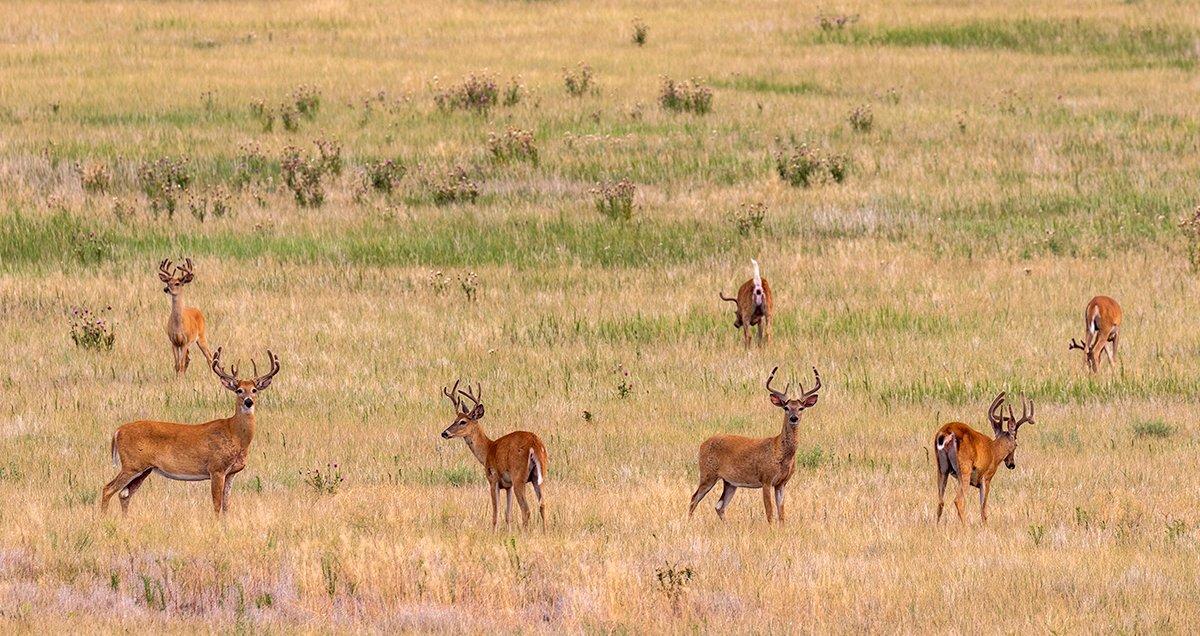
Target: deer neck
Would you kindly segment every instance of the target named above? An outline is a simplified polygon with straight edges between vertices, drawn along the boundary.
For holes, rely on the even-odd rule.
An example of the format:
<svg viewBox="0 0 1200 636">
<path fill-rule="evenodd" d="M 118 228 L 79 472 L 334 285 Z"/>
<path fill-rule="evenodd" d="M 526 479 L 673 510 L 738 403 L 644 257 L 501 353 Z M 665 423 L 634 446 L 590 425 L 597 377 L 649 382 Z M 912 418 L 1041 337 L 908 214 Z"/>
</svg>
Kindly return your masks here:
<svg viewBox="0 0 1200 636">
<path fill-rule="evenodd" d="M 493 442 L 484 432 L 477 422 L 475 425 L 471 427 L 471 432 L 463 438 L 466 444 L 480 463 L 486 466 L 487 462 L 487 457 Z"/>
<path fill-rule="evenodd" d="M 785 414 L 784 423 L 781 432 L 776 438 L 776 445 L 781 461 L 786 462 L 793 458 L 797 449 L 797 430 L 799 422 L 794 425 L 788 422 Z"/>
<path fill-rule="evenodd" d="M 243 450 L 247 449 L 251 443 L 255 432 L 255 416 L 253 412 L 247 413 L 242 411 L 240 407 L 235 407 L 235 414 L 230 420 L 230 428 L 233 435 Z"/>
<path fill-rule="evenodd" d="M 184 308 L 185 308 L 180 294 L 171 295 L 171 313 L 170 318 L 173 323 L 177 323 L 182 321 L 182 316 Z"/>
<path fill-rule="evenodd" d="M 995 467 L 1005 459 L 1015 448 L 1015 441 L 1012 436 L 1006 433 L 1002 433 L 991 442 L 992 446 L 992 455 L 990 469 Z"/>
</svg>

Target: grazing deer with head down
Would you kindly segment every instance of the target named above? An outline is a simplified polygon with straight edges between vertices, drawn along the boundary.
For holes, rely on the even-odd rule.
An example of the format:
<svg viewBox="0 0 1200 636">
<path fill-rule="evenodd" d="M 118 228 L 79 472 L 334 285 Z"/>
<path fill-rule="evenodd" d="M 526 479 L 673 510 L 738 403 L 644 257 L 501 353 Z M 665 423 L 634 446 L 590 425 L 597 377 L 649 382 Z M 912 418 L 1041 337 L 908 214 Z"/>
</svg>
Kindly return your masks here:
<svg viewBox="0 0 1200 636">
<path fill-rule="evenodd" d="M 773 313 L 773 298 L 770 286 L 767 280 L 761 277 L 758 261 L 752 259 L 753 274 L 752 278 L 743 283 L 739 289 L 736 298 L 727 297 L 723 292 L 718 292 L 721 300 L 735 303 L 735 328 L 742 329 L 745 346 L 749 349 L 751 341 L 751 326 L 757 326 L 757 341 L 760 346 L 770 341 L 770 330 Z"/>
<path fill-rule="evenodd" d="M 780 435 L 767 438 L 749 438 L 732 435 L 717 435 L 709 438 L 701 444 L 699 454 L 700 483 L 692 497 L 689 512 L 689 518 L 699 503 L 719 480 L 723 481 L 722 495 L 716 505 L 717 514 L 723 522 L 727 508 L 738 488 L 761 488 L 768 523 L 772 522 L 772 493 L 780 522 L 784 522 L 784 488 L 794 472 L 797 446 L 797 430 L 803 411 L 817 404 L 821 381 L 818 371 L 813 369 L 816 384 L 811 390 L 802 392 L 795 400 L 787 396 L 790 384 L 781 392 L 772 389 L 771 384 L 778 367 L 771 372 L 766 384 L 771 403 L 784 411 L 784 422 Z"/>
<path fill-rule="evenodd" d="M 171 296 L 171 313 L 167 323 L 166 331 L 173 348 L 176 373 L 181 374 L 185 372 L 190 362 L 190 348 L 193 343 L 198 345 L 210 366 L 214 360 L 207 342 L 204 317 L 198 309 L 184 306 L 181 295 L 184 286 L 190 283 L 194 278 L 192 259 L 186 258 L 183 266 L 176 266 L 172 272 L 172 262 L 165 258 L 160 264 L 158 276 L 165 285 L 163 292 Z"/>
<path fill-rule="evenodd" d="M 266 374 L 250 379 L 239 379 L 236 366 L 228 373 L 220 366 L 221 348 L 214 353 L 211 367 L 224 387 L 237 395 L 234 416 L 196 425 L 144 420 L 122 425 L 112 436 L 111 451 L 114 464 L 119 466 L 119 472 L 102 490 L 100 506 L 102 512 L 106 510 L 110 498 L 118 492 L 123 514 L 127 512 L 130 499 L 152 472 L 174 480 L 189 481 L 210 480 L 214 512 L 220 514 L 228 511 L 228 501 L 234 475 L 244 469 L 248 449 L 255 432 L 255 401 L 257 394 L 268 387 L 280 369 L 278 357 L 268 350 L 271 367 Z"/>
<path fill-rule="evenodd" d="M 1101 352 L 1106 352 L 1111 367 L 1114 365 L 1114 359 L 1119 341 L 1119 329 L 1122 318 L 1122 309 L 1115 300 L 1106 296 L 1095 296 L 1088 304 L 1085 311 L 1085 342 L 1078 342 L 1072 337 L 1068 350 L 1078 349 L 1084 351 L 1087 367 L 1092 372 L 1098 371 Z"/>
<path fill-rule="evenodd" d="M 547 464 L 546 449 L 539 437 L 531 432 L 515 431 L 494 440 L 488 438 L 479 423 L 484 415 L 481 386 L 477 386 L 475 393 L 458 389 L 460 380 L 456 380 L 453 388 L 443 388 L 443 393 L 452 403 L 456 418 L 440 435 L 445 439 L 462 438 L 475 457 L 485 468 L 492 505 L 492 528 L 496 528 L 499 490 L 504 490 L 506 494 L 505 523 L 509 525 L 514 492 L 522 513 L 524 525 L 529 525 L 530 513 L 525 493 L 525 484 L 531 484 L 537 498 L 539 515 L 544 529 L 545 521 L 542 487 Z M 469 409 L 462 401 L 462 396 L 472 401 L 472 405 Z"/>
<path fill-rule="evenodd" d="M 996 436 L 992 440 L 964 423 L 954 422 L 943 425 L 935 435 L 938 504 L 937 519 L 939 523 L 943 510 L 945 489 L 949 475 L 953 475 L 960 481 L 955 503 L 960 521 L 965 525 L 965 495 L 968 485 L 978 488 L 982 523 L 987 521 L 987 505 L 991 482 L 1001 462 L 1009 469 L 1014 469 L 1018 429 L 1024 424 L 1034 422 L 1033 401 L 1022 398 L 1023 414 L 1019 420 L 1013 414 L 1012 406 L 1008 404 L 1008 418 L 1003 416 L 1002 410 L 1005 400 L 1005 393 L 1001 392 L 988 408 L 988 419 Z"/>
</svg>

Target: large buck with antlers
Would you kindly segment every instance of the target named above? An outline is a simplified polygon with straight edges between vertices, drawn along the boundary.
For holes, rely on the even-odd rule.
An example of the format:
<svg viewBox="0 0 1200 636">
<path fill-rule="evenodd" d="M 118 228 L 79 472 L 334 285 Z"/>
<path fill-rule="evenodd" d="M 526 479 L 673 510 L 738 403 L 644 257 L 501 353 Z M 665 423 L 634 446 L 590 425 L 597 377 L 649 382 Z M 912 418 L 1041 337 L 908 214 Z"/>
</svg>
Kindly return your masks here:
<svg viewBox="0 0 1200 636">
<path fill-rule="evenodd" d="M 689 518 L 701 501 L 720 479 L 723 483 L 722 495 L 716 505 L 716 512 L 721 520 L 725 520 L 725 512 L 738 488 L 761 488 L 768 523 L 772 522 L 773 513 L 772 496 L 780 523 L 784 522 L 784 488 L 794 473 L 797 444 L 797 429 L 803 412 L 817 403 L 821 380 L 817 369 L 813 369 L 816 385 L 806 392 L 801 385 L 801 394 L 794 399 L 788 397 L 789 384 L 782 393 L 773 389 L 771 383 L 777 371 L 777 366 L 767 379 L 766 386 L 772 404 L 785 412 L 783 426 L 779 435 L 766 438 L 750 438 L 732 435 L 719 435 L 708 438 L 701 444 L 699 452 L 699 485 L 691 499 Z"/>
<path fill-rule="evenodd" d="M 773 298 L 770 285 L 767 280 L 761 276 L 759 264 L 756 260 L 752 259 L 753 276 L 741 285 L 735 298 L 728 297 L 722 292 L 718 292 L 721 300 L 734 303 L 735 318 L 733 327 L 742 329 L 745 346 L 749 349 L 751 342 L 751 327 L 757 326 L 757 341 L 760 346 L 770 341 L 770 331 L 773 314 Z"/>
<path fill-rule="evenodd" d="M 197 344 L 211 367 L 213 357 L 207 341 L 204 316 L 197 308 L 184 306 L 181 296 L 183 287 L 194 280 L 193 263 L 188 257 L 182 266 L 175 266 L 172 270 L 172 262 L 166 258 L 160 263 L 158 275 L 164 285 L 163 292 L 171 296 L 171 312 L 167 322 L 166 331 L 173 349 L 176 374 L 185 373 L 190 361 L 190 348 L 192 344 Z"/>
<path fill-rule="evenodd" d="M 484 466 L 489 486 L 492 510 L 492 528 L 496 528 L 499 490 L 504 490 L 506 494 L 505 523 L 510 524 L 512 500 L 515 495 L 522 512 L 524 525 L 529 525 L 530 513 L 525 492 L 526 483 L 532 485 L 538 502 L 538 512 L 544 529 L 545 519 L 542 485 L 546 474 L 547 456 L 545 446 L 536 434 L 524 431 L 514 431 L 493 441 L 486 435 L 479 422 L 484 416 L 481 385 L 474 392 L 458 389 L 459 379 L 452 388 L 443 387 L 443 394 L 451 401 L 455 414 L 454 420 L 440 435 L 445 439 L 462 438 L 477 460 Z M 461 398 L 469 399 L 473 404 L 468 408 Z"/>
<path fill-rule="evenodd" d="M 1106 353 L 1111 366 L 1113 366 L 1119 340 L 1122 309 L 1115 300 L 1107 296 L 1096 296 L 1090 300 L 1085 310 L 1085 342 L 1078 342 L 1072 337 L 1068 350 L 1078 349 L 1084 352 L 1087 368 L 1092 372 L 1098 371 L 1102 352 Z"/>
<path fill-rule="evenodd" d="M 1034 421 L 1033 403 L 1022 398 L 1023 415 L 1019 419 L 1014 416 L 1012 406 L 1008 404 L 1008 417 L 1003 416 L 1006 394 L 1002 391 L 994 400 L 988 410 L 988 419 L 996 436 L 992 439 L 961 422 L 947 423 L 938 430 L 934 438 L 937 475 L 937 519 L 940 523 L 944 502 L 944 493 L 948 479 L 953 474 L 959 482 L 955 503 L 960 521 L 965 525 L 965 495 L 968 486 L 978 487 L 981 519 L 986 524 L 991 482 L 1001 462 L 1009 469 L 1015 469 L 1015 451 L 1017 447 L 1017 432 L 1021 426 Z"/>
<path fill-rule="evenodd" d="M 248 450 L 255 432 L 255 402 L 258 393 L 267 388 L 280 369 L 278 357 L 268 350 L 271 368 L 266 374 L 249 379 L 239 379 L 236 366 L 227 373 L 221 366 L 221 349 L 217 348 L 210 366 L 225 388 L 236 395 L 235 414 L 230 417 L 193 425 L 170 422 L 141 420 L 123 425 L 112 436 L 111 451 L 114 464 L 120 468 L 118 474 L 103 488 L 100 503 L 101 512 L 105 511 L 111 497 L 118 492 L 123 514 L 127 513 L 130 499 L 150 474 L 155 473 L 174 480 L 189 481 L 210 480 L 214 512 L 218 514 L 228 511 L 228 501 L 234 475 L 244 469 Z"/>
</svg>

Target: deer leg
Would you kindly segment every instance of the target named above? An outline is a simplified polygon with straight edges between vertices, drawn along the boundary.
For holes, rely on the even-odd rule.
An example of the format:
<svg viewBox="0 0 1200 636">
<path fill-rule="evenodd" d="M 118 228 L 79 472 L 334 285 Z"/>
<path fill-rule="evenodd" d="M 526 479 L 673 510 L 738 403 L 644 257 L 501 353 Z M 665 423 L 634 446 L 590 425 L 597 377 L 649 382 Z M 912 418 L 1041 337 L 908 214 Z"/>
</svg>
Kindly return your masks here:
<svg viewBox="0 0 1200 636">
<path fill-rule="evenodd" d="M 522 518 L 523 525 L 527 527 L 529 525 L 530 517 L 530 509 L 526 498 L 525 483 L 523 482 L 518 483 L 514 481 L 513 488 L 518 504 L 521 510 L 523 519 Z"/>
<path fill-rule="evenodd" d="M 183 369 L 182 364 L 182 348 L 173 345 L 174 367 L 177 374 L 182 373 Z"/>
<path fill-rule="evenodd" d="M 944 495 L 949 473 L 944 473 L 939 469 L 938 474 L 937 493 L 938 493 L 937 516 L 937 523 L 939 523 L 943 512 L 944 504 Z"/>
<path fill-rule="evenodd" d="M 531 482 L 533 487 L 538 504 L 538 509 L 541 522 L 543 529 L 545 528 L 545 518 L 544 505 L 541 485 L 536 482 Z"/>
<path fill-rule="evenodd" d="M 986 524 L 987 520 L 987 503 L 990 490 L 990 480 L 984 480 L 981 485 L 979 494 L 981 513 L 981 522 Z"/>
<path fill-rule="evenodd" d="M 762 488 L 763 500 L 768 524 L 773 523 L 773 507 L 771 491 L 768 485 L 764 484 Z"/>
<path fill-rule="evenodd" d="M 723 488 L 721 496 L 716 505 L 716 511 L 719 518 L 723 521 L 725 520 L 725 513 L 738 488 L 727 481 L 723 481 Z"/>
<path fill-rule="evenodd" d="M 197 344 L 205 358 L 210 368 L 212 364 L 212 353 L 207 341 L 206 335 L 202 333 L 197 337 Z"/>
<path fill-rule="evenodd" d="M 182 371 L 186 372 L 190 364 L 190 346 L 182 348 L 183 354 Z"/>
<path fill-rule="evenodd" d="M 511 513 L 513 494 L 512 489 L 510 488 L 505 490 L 506 498 L 506 503 L 504 519 L 507 527 L 511 524 Z"/>
<path fill-rule="evenodd" d="M 955 499 L 955 504 L 961 524 L 966 526 L 965 513 L 965 494 L 969 485 L 970 480 L 970 476 L 973 471 L 973 468 L 969 462 L 965 464 L 960 464 L 959 489 Z"/>
<path fill-rule="evenodd" d="M 498 482 L 492 481 L 494 482 L 489 482 L 489 490 L 492 508 L 492 529 L 495 530 L 497 525 L 497 512 L 498 504 L 499 486 Z"/>
<path fill-rule="evenodd" d="M 697 506 L 714 486 L 718 478 L 714 475 L 710 476 L 705 475 L 701 475 L 701 479 L 698 487 L 691 499 L 689 510 L 689 519 Z"/>
<path fill-rule="evenodd" d="M 770 344 L 771 338 L 772 320 L 769 315 L 764 315 L 761 323 L 763 330 L 763 336 L 764 344 Z"/>
<path fill-rule="evenodd" d="M 122 514 L 127 515 L 130 500 L 145 480 L 151 474 L 151 469 L 147 469 L 133 478 L 124 488 L 119 491 L 118 498 L 121 505 Z"/>
<path fill-rule="evenodd" d="M 749 320 L 743 320 L 743 325 L 742 329 L 745 348 L 748 349 L 751 347 L 751 326 Z"/>
<path fill-rule="evenodd" d="M 222 497 L 222 512 L 227 514 L 229 506 L 229 500 L 235 473 L 231 473 L 226 476 Z"/>
<path fill-rule="evenodd" d="M 782 484 L 774 488 L 775 503 L 779 522 L 783 524 L 785 519 L 784 510 L 784 490 Z"/>
<path fill-rule="evenodd" d="M 124 489 L 133 479 L 137 477 L 138 472 L 127 471 L 123 467 L 120 472 L 109 482 L 103 487 L 101 496 L 100 507 L 101 513 L 104 513 L 107 509 L 109 499 L 115 494 Z"/>
<path fill-rule="evenodd" d="M 222 512 L 223 497 L 225 486 L 226 476 L 222 473 L 210 473 L 211 489 L 211 493 L 213 502 L 214 514 L 219 516 Z"/>
</svg>

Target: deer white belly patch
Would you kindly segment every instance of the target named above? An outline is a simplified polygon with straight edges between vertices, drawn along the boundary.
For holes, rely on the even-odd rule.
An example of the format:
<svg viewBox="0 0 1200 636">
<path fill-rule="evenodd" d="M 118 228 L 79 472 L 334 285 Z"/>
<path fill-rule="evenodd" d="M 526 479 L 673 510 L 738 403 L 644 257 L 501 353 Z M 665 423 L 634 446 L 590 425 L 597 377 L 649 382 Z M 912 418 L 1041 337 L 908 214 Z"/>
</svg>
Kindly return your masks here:
<svg viewBox="0 0 1200 636">
<path fill-rule="evenodd" d="M 201 481 L 210 479 L 209 475 L 192 475 L 171 473 L 155 467 L 154 472 L 165 477 L 173 480 L 186 481 Z"/>
<path fill-rule="evenodd" d="M 732 485 L 739 488 L 761 488 L 763 485 L 759 484 L 739 483 L 726 480 Z"/>
</svg>

